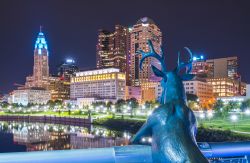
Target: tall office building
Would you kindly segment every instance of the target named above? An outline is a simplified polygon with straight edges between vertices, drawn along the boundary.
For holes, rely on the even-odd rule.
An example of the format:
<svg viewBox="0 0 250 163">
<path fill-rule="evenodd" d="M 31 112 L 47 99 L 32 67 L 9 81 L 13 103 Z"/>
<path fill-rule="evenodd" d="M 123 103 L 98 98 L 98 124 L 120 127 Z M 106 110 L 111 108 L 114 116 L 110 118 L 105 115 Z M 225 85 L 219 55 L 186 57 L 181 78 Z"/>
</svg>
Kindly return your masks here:
<svg viewBox="0 0 250 163">
<path fill-rule="evenodd" d="M 197 75 L 195 76 L 199 78 L 203 78 L 203 79 L 208 77 L 208 64 L 204 58 L 204 57 L 202 54 L 201 56 L 197 57 L 199 56 L 194 56 L 193 59 L 192 67 L 192 71 L 191 73 L 195 75 Z"/>
<path fill-rule="evenodd" d="M 160 53 L 160 49 L 162 42 L 162 33 L 158 27 L 154 22 L 152 19 L 145 17 L 139 20 L 132 28 L 130 34 L 130 56 L 128 56 L 128 59 L 130 63 L 129 68 L 130 68 L 127 74 L 129 74 L 129 81 L 131 81 L 131 85 L 135 86 L 139 86 L 143 83 L 145 82 L 158 81 L 159 79 L 153 73 L 150 65 L 152 64 L 159 68 L 160 68 L 160 66 L 157 60 L 152 58 L 147 58 L 144 62 L 143 68 L 142 72 L 139 68 L 139 63 L 141 58 L 141 54 L 137 55 L 136 54 L 139 49 L 143 50 L 144 51 L 149 51 L 149 48 L 147 42 L 149 40 L 151 40 L 157 53 Z"/>
<path fill-rule="evenodd" d="M 52 101 L 59 100 L 61 101 L 70 99 L 70 80 L 75 74 L 79 70 L 77 66 L 76 65 L 74 60 L 70 58 L 67 58 L 64 63 L 61 64 L 58 68 L 58 76 L 52 77 L 52 75 L 49 79 L 49 89 L 51 93 L 51 99 Z"/>
<path fill-rule="evenodd" d="M 104 29 L 99 30 L 96 57 L 96 66 L 98 69 L 107 68 L 118 68 L 121 72 L 125 72 L 126 70 L 126 60 L 127 46 L 128 32 L 128 28 L 120 25 L 116 25 L 115 27 L 115 31 L 109 32 L 111 31 L 103 30 Z"/>
<path fill-rule="evenodd" d="M 228 57 L 226 58 L 210 59 L 206 61 L 208 65 L 208 77 L 211 78 L 226 78 L 235 79 L 239 79 L 238 68 L 238 58 L 236 57 Z"/>
<path fill-rule="evenodd" d="M 66 59 L 64 63 L 61 64 L 58 68 L 58 76 L 62 78 L 61 79 L 65 81 L 70 82 L 70 79 L 79 69 L 76 65 L 74 60 L 72 59 L 68 59 L 70 58 Z"/>
<path fill-rule="evenodd" d="M 241 96 L 245 96 L 246 94 L 246 83 L 240 81 L 235 79 L 225 78 L 210 78 L 206 81 L 213 86 L 213 91 L 216 97 L 224 97 Z"/>
<path fill-rule="evenodd" d="M 70 81 L 63 80 L 63 78 L 59 77 L 52 77 L 52 75 L 49 79 L 49 88 L 51 96 L 51 100 L 54 101 L 58 100 L 61 101 L 70 99 Z"/>
<path fill-rule="evenodd" d="M 228 57 L 224 58 L 212 59 L 206 60 L 206 62 L 208 66 L 208 82 L 213 86 L 213 90 L 215 94 L 216 97 L 221 97 L 240 96 L 245 96 L 246 94 L 246 85 L 245 83 L 241 81 L 241 77 L 238 71 L 238 66 L 239 68 L 238 62 L 238 58 L 236 57 Z"/>
<path fill-rule="evenodd" d="M 41 27 L 40 29 L 40 33 L 39 31 L 38 36 L 35 43 L 34 56 L 34 57 L 33 75 L 26 78 L 26 81 L 25 86 L 29 88 L 33 87 L 46 88 L 47 90 L 48 86 L 49 70 L 49 59 L 48 57 L 49 55 L 47 43 L 43 32 L 41 31 Z"/>
</svg>

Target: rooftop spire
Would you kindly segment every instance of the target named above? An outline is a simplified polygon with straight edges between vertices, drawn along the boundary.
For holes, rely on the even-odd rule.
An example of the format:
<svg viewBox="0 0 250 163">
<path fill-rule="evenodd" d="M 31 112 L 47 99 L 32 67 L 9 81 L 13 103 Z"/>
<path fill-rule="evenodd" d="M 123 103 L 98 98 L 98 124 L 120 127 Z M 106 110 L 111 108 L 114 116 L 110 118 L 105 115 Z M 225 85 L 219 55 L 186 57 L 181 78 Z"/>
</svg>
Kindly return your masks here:
<svg viewBox="0 0 250 163">
<path fill-rule="evenodd" d="M 43 49 L 45 49 L 48 56 L 48 50 L 47 52 L 48 48 L 47 43 L 44 35 L 42 31 L 42 26 L 40 26 L 40 33 L 39 31 L 38 36 L 35 43 L 35 50 L 38 50 L 38 53 L 39 55 L 42 54 Z"/>
<path fill-rule="evenodd" d="M 40 31 L 42 34 L 42 25 L 40 25 Z"/>
</svg>

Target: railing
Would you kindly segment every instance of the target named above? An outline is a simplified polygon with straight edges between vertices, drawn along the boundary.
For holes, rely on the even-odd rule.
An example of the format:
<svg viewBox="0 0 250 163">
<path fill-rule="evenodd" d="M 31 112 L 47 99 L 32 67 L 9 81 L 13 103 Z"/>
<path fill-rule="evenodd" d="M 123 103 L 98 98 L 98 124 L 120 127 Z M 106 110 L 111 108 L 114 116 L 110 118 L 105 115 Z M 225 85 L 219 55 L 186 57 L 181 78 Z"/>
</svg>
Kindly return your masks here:
<svg viewBox="0 0 250 163">
<path fill-rule="evenodd" d="M 10 115 L 0 115 L 0 121 L 15 121 L 28 122 L 32 122 L 49 123 L 59 124 L 68 125 L 77 125 L 82 126 L 91 125 L 92 121 L 90 118 L 86 118 L 72 117 L 67 117 L 49 116 L 30 116 Z"/>
<path fill-rule="evenodd" d="M 62 163 L 152 163 L 151 148 L 150 146 L 138 145 L 134 145 L 130 146 L 125 146 L 109 148 L 100 148 L 90 149 L 54 151 L 29 152 L 11 153 L 4 153 L 0 154 L 0 163 Z M 204 155 L 212 162 L 218 158 L 221 160 L 233 160 L 237 162 L 238 159 L 243 163 L 248 162 L 246 157 L 250 155 L 250 142 L 232 142 L 230 143 L 199 143 L 199 146 Z M 220 162 L 219 160 L 215 162 Z"/>
</svg>

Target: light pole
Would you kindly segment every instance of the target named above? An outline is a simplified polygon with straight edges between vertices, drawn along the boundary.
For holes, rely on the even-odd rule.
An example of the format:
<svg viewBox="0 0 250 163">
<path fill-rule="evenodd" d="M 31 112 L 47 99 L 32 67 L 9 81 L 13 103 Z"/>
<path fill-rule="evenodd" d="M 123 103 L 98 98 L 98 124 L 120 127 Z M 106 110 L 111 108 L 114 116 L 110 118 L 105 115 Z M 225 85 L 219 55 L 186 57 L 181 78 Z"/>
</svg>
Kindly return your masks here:
<svg viewBox="0 0 250 163">
<path fill-rule="evenodd" d="M 250 110 L 248 109 L 246 109 L 245 112 L 246 115 L 250 115 Z"/>
<path fill-rule="evenodd" d="M 202 111 L 199 116 L 201 120 L 202 121 L 205 117 L 205 115 Z"/>
<path fill-rule="evenodd" d="M 207 114 L 207 116 L 209 120 L 210 123 L 211 121 L 212 116 L 213 118 L 213 112 L 212 111 L 208 111 Z"/>
<path fill-rule="evenodd" d="M 234 128 L 235 130 L 236 123 L 238 119 L 237 115 L 231 115 L 231 117 L 230 117 L 232 121 L 234 124 Z"/>
</svg>

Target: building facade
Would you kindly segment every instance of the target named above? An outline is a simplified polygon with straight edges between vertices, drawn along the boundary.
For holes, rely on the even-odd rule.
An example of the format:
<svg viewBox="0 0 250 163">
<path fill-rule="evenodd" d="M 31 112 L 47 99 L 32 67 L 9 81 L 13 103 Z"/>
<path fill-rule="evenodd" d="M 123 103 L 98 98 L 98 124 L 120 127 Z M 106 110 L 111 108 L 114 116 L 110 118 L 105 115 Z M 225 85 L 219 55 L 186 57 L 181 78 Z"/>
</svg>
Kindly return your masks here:
<svg viewBox="0 0 250 163">
<path fill-rule="evenodd" d="M 199 78 L 202 77 L 203 79 L 207 79 L 208 83 L 212 85 L 213 86 L 213 90 L 215 97 L 224 97 L 241 96 L 245 96 L 246 94 L 246 85 L 245 83 L 241 81 L 241 77 L 238 71 L 239 64 L 238 63 L 238 58 L 236 57 L 229 57 L 213 59 L 204 60 L 204 57 L 195 57 L 193 63 L 193 68 L 192 73 L 196 75 L 198 79 Z"/>
<path fill-rule="evenodd" d="M 239 79 L 240 77 L 238 71 L 238 58 L 236 57 L 228 57 L 226 58 L 211 59 L 207 60 L 206 61 L 208 65 L 208 77 L 211 78 L 222 78 Z"/>
<path fill-rule="evenodd" d="M 213 87 L 213 90 L 216 97 L 223 97 L 240 96 L 245 96 L 246 94 L 246 84 L 238 80 L 227 78 L 212 78 L 207 80 L 209 84 L 210 83 Z"/>
<path fill-rule="evenodd" d="M 137 99 L 138 103 L 141 103 L 142 101 L 142 92 L 141 87 L 137 86 L 126 86 L 125 91 L 125 100 L 129 100 L 129 99 L 133 98 Z"/>
<path fill-rule="evenodd" d="M 208 76 L 208 64 L 205 59 L 203 55 L 202 55 L 198 57 L 197 56 L 193 57 L 192 70 L 192 72 L 191 73 L 195 75 L 197 76 L 195 77 L 202 78 L 207 78 Z"/>
<path fill-rule="evenodd" d="M 249 99 L 250 99 L 250 84 L 247 84 L 246 87 L 246 98 Z"/>
<path fill-rule="evenodd" d="M 199 100 L 199 104 L 200 103 L 202 108 L 210 108 L 210 107 L 214 102 L 215 100 L 213 92 L 213 88 L 211 84 L 205 81 L 199 80 L 193 80 L 189 81 L 183 81 L 184 88 L 186 93 L 188 94 L 192 94 L 197 96 Z"/>
<path fill-rule="evenodd" d="M 50 92 L 47 90 L 40 88 L 33 88 L 31 89 L 26 89 L 14 90 L 10 98 L 10 103 L 12 103 L 21 104 L 25 106 L 29 104 L 47 104 L 51 97 L 50 96 Z"/>
<path fill-rule="evenodd" d="M 78 73 L 79 69 L 76 65 L 75 62 L 75 60 L 69 58 L 67 59 L 66 59 L 64 63 L 61 64 L 58 68 L 58 76 L 63 80 L 67 82 L 70 82 L 71 75 L 72 77 L 77 71 Z"/>
<path fill-rule="evenodd" d="M 133 98 L 136 98 L 139 103 L 141 104 L 146 102 L 147 101 L 159 101 L 162 93 L 162 88 L 160 82 L 145 82 L 140 86 L 126 86 L 125 97 L 126 95 L 126 100 Z"/>
<path fill-rule="evenodd" d="M 158 81 L 159 79 L 153 73 L 150 65 L 152 64 L 156 66 L 157 68 L 161 68 L 157 60 L 153 58 L 148 58 L 144 61 L 143 68 L 141 71 L 139 68 L 139 63 L 142 56 L 141 57 L 141 54 L 136 55 L 138 50 L 149 51 L 149 48 L 147 42 L 149 40 L 151 40 L 157 53 L 160 54 L 160 48 L 162 44 L 162 34 L 160 30 L 156 24 L 149 18 L 146 17 L 142 18 L 132 27 L 130 35 L 130 54 L 129 58 L 131 63 L 130 62 L 129 68 L 130 66 L 130 71 L 126 73 L 131 74 L 129 81 L 130 80 L 132 85 L 135 86 L 140 86 L 143 82 Z"/>
<path fill-rule="evenodd" d="M 96 56 L 96 66 L 98 69 L 109 68 L 118 68 L 120 71 L 125 73 L 126 69 L 126 64 L 127 46 L 129 35 L 128 28 L 120 25 L 116 25 L 115 27 L 115 31 L 109 32 L 111 31 L 103 30 L 104 29 L 99 30 L 98 39 L 98 43 L 96 49 L 97 49 Z"/>
<path fill-rule="evenodd" d="M 33 75 L 26 78 L 26 80 L 25 87 L 28 88 L 36 87 L 40 88 L 44 88 L 47 89 L 49 84 L 48 82 L 49 74 L 49 55 L 48 48 L 44 33 L 43 33 L 40 28 L 40 33 L 39 31 L 38 35 L 37 39 L 35 43 L 34 56 L 34 57 Z"/>
<path fill-rule="evenodd" d="M 49 80 L 49 89 L 48 89 L 50 92 L 51 96 L 51 100 L 54 101 L 58 100 L 60 101 L 69 100 L 70 98 L 70 82 L 62 79 L 63 78 L 57 77 L 50 77 Z"/>
<path fill-rule="evenodd" d="M 119 69 L 115 68 L 107 68 L 105 69 L 101 69 L 86 71 L 81 72 L 77 72 L 75 77 L 72 77 L 70 85 L 70 97 L 71 99 L 84 98 L 92 98 L 116 100 L 125 98 L 125 73 L 121 72 L 120 71 Z"/>
</svg>

